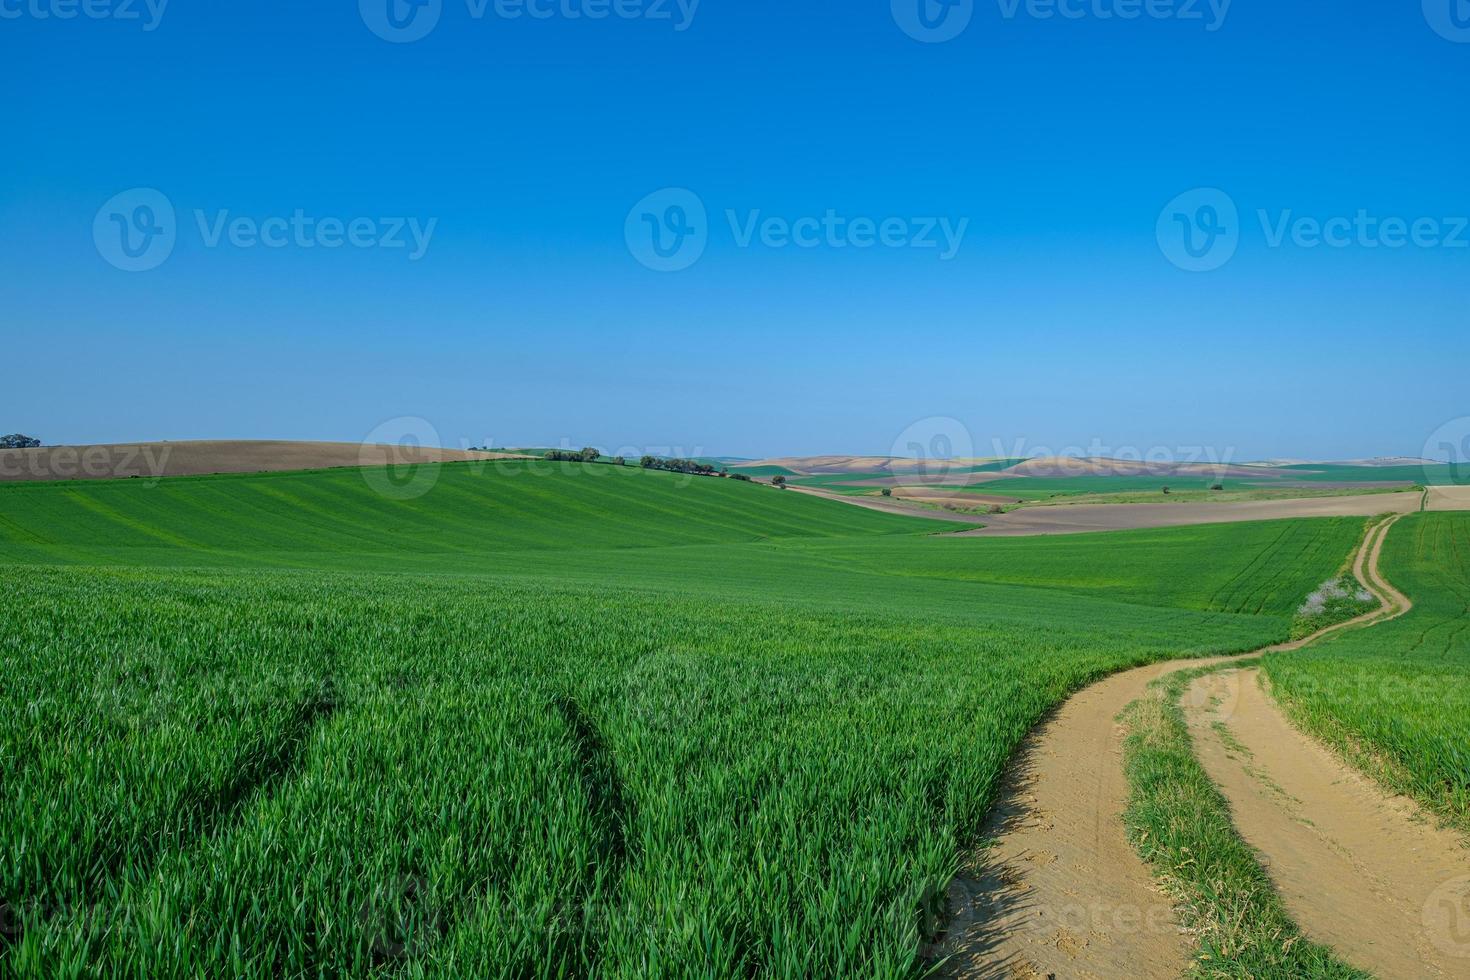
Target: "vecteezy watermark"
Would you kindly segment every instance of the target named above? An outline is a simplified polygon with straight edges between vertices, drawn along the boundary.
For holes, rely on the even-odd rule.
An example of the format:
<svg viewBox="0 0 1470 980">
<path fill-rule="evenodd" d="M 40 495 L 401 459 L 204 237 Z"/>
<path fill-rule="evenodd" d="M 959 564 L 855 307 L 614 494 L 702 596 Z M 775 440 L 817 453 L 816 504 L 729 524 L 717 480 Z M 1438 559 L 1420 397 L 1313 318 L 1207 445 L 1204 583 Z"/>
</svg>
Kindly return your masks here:
<svg viewBox="0 0 1470 980">
<path fill-rule="evenodd" d="M 204 248 L 329 249 L 348 248 L 359 249 L 407 250 L 407 260 L 416 262 L 426 254 L 439 221 L 436 217 L 422 221 L 416 217 L 357 217 L 313 216 L 298 207 L 291 214 L 265 217 L 235 216 L 227 208 L 210 212 L 196 208 L 192 213 L 194 227 Z M 114 196 L 99 209 L 93 221 L 93 242 L 102 258 L 117 268 L 129 272 L 149 271 L 163 264 L 173 252 L 181 230 L 173 204 L 160 190 L 139 187 Z"/>
<path fill-rule="evenodd" d="M 975 0 L 891 0 L 891 11 L 896 24 L 911 38 L 924 43 L 942 43 L 956 38 L 967 29 L 973 18 Z"/>
<path fill-rule="evenodd" d="M 108 20 L 123 22 L 137 22 L 146 33 L 156 30 L 164 16 L 169 0 L 0 0 L 0 20 L 18 20 L 22 19 L 67 21 L 82 18 L 95 21 Z"/>
<path fill-rule="evenodd" d="M 72 446 L 0 450 L 0 478 L 23 480 L 111 479 L 146 478 L 150 483 L 155 482 L 165 474 L 172 446 L 165 443 L 160 445 Z"/>
<path fill-rule="evenodd" d="M 1424 485 L 1444 482 L 1438 469 L 1439 465 L 1447 465 L 1449 482 L 1455 485 L 1470 485 L 1470 417 L 1459 417 L 1446 422 L 1434 431 L 1426 441 L 1421 457 L 1424 461 Z"/>
<path fill-rule="evenodd" d="M 1029 476 L 1072 475 L 1086 468 L 1123 475 L 1160 473 L 1185 466 L 1204 475 L 1214 471 L 1223 474 L 1238 454 L 1235 446 L 1220 447 L 1200 445 L 1156 446 L 1112 445 L 1094 436 L 1086 445 L 1077 444 L 1060 446 L 1032 445 L 1026 438 L 1018 438 L 1008 445 L 998 438 L 992 440 L 991 453 L 994 458 L 1033 461 Z M 1034 461 L 1048 461 L 1048 465 Z"/>
<path fill-rule="evenodd" d="M 1274 214 L 1258 209 L 1257 216 L 1269 248 L 1280 248 L 1287 244 L 1303 249 L 1328 248 L 1398 249 L 1408 247 L 1424 249 L 1470 249 L 1470 217 L 1418 217 L 1376 216 L 1361 208 L 1352 217 L 1337 216 L 1324 219 L 1296 215 L 1288 208 Z"/>
<path fill-rule="evenodd" d="M 949 261 L 958 254 L 969 226 L 969 218 L 848 216 L 829 208 L 820 215 L 792 217 L 765 215 L 759 208 L 742 211 L 728 208 L 722 213 L 732 241 L 736 248 L 863 250 L 873 248 L 935 250 L 940 261 Z M 665 188 L 643 198 L 628 212 L 623 229 L 629 253 L 642 265 L 659 272 L 681 271 L 693 265 L 704 254 L 713 233 L 705 204 L 696 193 L 684 188 Z"/>
<path fill-rule="evenodd" d="M 1291 208 L 1273 212 L 1260 208 L 1254 213 L 1266 248 L 1398 250 L 1404 248 L 1460 250 L 1470 248 L 1470 216 L 1422 216 L 1413 218 L 1376 215 L 1361 207 L 1352 215 L 1321 217 L 1298 215 Z M 1234 257 L 1246 230 L 1235 201 L 1224 191 L 1214 188 L 1199 188 L 1177 196 L 1162 209 L 1156 223 L 1156 238 L 1161 251 L 1172 264 L 1189 272 L 1205 272 L 1219 269 Z"/>
<path fill-rule="evenodd" d="M 1240 222 L 1235 202 L 1224 192 L 1214 188 L 1200 188 L 1181 194 L 1169 202 L 1159 214 L 1156 225 L 1156 239 L 1163 254 L 1177 267 L 1192 272 L 1214 271 L 1232 259 L 1240 243 Z"/>
<path fill-rule="evenodd" d="M 1200 24 L 1211 34 L 1223 27 L 1233 0 L 997 0 L 1003 19 L 1013 20 L 1020 16 L 1038 20 L 1096 20 L 1100 21 L 1167 20 Z"/>
<path fill-rule="evenodd" d="M 490 18 L 509 21 L 534 20 L 599 21 L 613 19 L 669 23 L 676 32 L 687 31 L 692 24 L 701 0 L 463 0 L 468 21 L 477 22 Z M 445 0 L 359 0 L 359 13 L 364 23 L 373 34 L 391 43 L 411 43 L 427 37 L 443 21 Z"/>
<path fill-rule="evenodd" d="M 1093 20 L 1100 21 L 1168 20 L 1201 24 L 1207 32 L 1214 32 L 1223 27 L 1233 0 L 996 0 L 1001 19 L 1011 21 L 1022 18 L 1040 21 L 1060 20 L 1067 21 Z M 923 43 L 942 43 L 959 37 L 971 24 L 975 11 L 975 0 L 891 0 L 892 17 L 901 30 L 910 37 Z"/>
<path fill-rule="evenodd" d="M 430 460 L 430 451 L 440 445 L 439 434 L 433 425 L 423 418 L 406 416 L 390 419 L 378 425 L 364 438 L 359 451 L 360 472 L 368 486 L 381 496 L 390 500 L 405 501 L 419 498 L 431 491 L 438 480 L 441 466 Z"/>
<path fill-rule="evenodd" d="M 1195 712 L 1206 712 L 1211 722 L 1225 723 L 1232 719 L 1238 709 L 1242 691 L 1241 684 L 1241 672 L 1237 670 L 1221 670 L 1200 676 L 1187 686 L 1178 703 L 1183 710 Z"/>
<path fill-rule="evenodd" d="M 1448 880 L 1433 892 L 1423 907 L 1421 920 L 1432 943 L 1443 952 L 1452 957 L 1470 960 L 1470 874 Z"/>
<path fill-rule="evenodd" d="M 1423 14 L 1430 27 L 1443 38 L 1456 43 L 1470 43 L 1470 0 L 1422 0 Z"/>
<path fill-rule="evenodd" d="M 960 420 L 946 416 L 932 416 L 917 421 L 907 426 L 893 441 L 889 454 L 892 459 L 913 460 L 914 474 L 929 476 L 942 475 L 953 469 L 968 465 L 974 456 L 974 446 L 970 431 Z"/>
<path fill-rule="evenodd" d="M 701 199 L 691 191 L 683 188 L 667 188 L 652 193 L 635 204 L 626 217 L 624 231 L 627 248 L 634 258 L 649 269 L 661 272 L 675 272 L 687 269 L 701 258 L 709 242 L 709 223 L 706 209 Z"/>
<path fill-rule="evenodd" d="M 116 268 L 130 272 L 146 271 L 158 267 L 172 254 L 177 238 L 177 219 L 172 203 L 160 191 L 149 188 L 136 188 L 118 194 L 103 204 L 96 214 L 93 225 L 93 239 L 99 254 Z"/>
</svg>

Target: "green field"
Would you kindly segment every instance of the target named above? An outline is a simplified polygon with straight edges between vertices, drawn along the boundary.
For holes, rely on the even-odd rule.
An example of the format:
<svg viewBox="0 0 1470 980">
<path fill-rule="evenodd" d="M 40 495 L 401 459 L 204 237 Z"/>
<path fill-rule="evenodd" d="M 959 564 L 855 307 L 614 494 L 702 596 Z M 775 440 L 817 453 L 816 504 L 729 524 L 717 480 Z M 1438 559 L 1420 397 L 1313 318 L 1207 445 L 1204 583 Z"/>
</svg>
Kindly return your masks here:
<svg viewBox="0 0 1470 980">
<path fill-rule="evenodd" d="M 1470 515 L 1455 513 L 1414 514 L 1400 521 L 1389 534 L 1383 560 L 1385 577 L 1413 599 L 1414 607 L 1406 616 L 1366 631 L 1346 634 L 1296 654 L 1266 657 L 1265 665 L 1276 692 L 1295 721 L 1344 750 L 1353 760 L 1400 791 L 1411 793 L 1470 831 Z"/>
<path fill-rule="evenodd" d="M 1393 482 L 1432 485 L 1455 485 L 1470 482 L 1470 467 L 1463 465 L 1431 464 L 1370 467 L 1335 464 L 1295 464 L 1278 468 L 1282 475 L 1293 481 L 1318 482 Z"/>
<path fill-rule="evenodd" d="M 381 496 L 355 471 L 0 488 L 0 576 L 13 612 L 5 635 L 0 740 L 1 974 L 173 976 L 909 976 L 922 971 L 918 951 L 945 885 L 982 823 L 1004 762 L 1023 734 L 1067 692 L 1113 669 L 1168 657 L 1245 650 L 1287 637 L 1302 598 L 1338 569 L 1363 530 L 1361 520 L 1285 522 L 1016 541 L 933 537 L 934 524 L 731 481 L 610 467 L 507 463 L 437 467 L 432 491 L 411 501 Z"/>
</svg>

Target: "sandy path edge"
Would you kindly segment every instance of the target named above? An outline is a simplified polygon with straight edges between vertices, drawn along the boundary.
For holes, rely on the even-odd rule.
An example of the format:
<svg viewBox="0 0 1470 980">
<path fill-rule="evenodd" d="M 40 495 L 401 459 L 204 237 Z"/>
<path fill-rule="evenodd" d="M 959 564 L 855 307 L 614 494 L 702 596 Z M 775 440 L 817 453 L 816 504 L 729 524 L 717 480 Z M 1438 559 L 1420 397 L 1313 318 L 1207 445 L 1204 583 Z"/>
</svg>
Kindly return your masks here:
<svg viewBox="0 0 1470 980">
<path fill-rule="evenodd" d="M 1211 673 L 1194 680 L 1182 702 L 1197 759 L 1229 802 L 1234 828 L 1254 850 L 1292 918 L 1307 937 L 1329 947 L 1346 962 L 1384 978 L 1470 977 L 1470 938 L 1461 934 L 1463 922 L 1438 920 L 1440 906 L 1470 909 L 1470 854 L 1457 834 L 1441 827 L 1408 798 L 1391 794 L 1350 766 L 1333 751 L 1292 726 L 1263 685 L 1259 667 Z"/>
<path fill-rule="evenodd" d="M 932 959 L 946 959 L 941 975 L 955 977 L 1017 978 L 1072 977 L 1123 978 L 1179 977 L 1187 969 L 1195 950 L 1169 900 L 1127 838 L 1123 818 L 1129 788 L 1122 766 L 1124 733 L 1117 716 L 1157 679 L 1173 672 L 1299 648 L 1342 630 L 1366 626 L 1406 613 L 1412 604 L 1384 582 L 1377 568 L 1386 535 L 1401 514 L 1369 526 L 1353 560 L 1354 574 L 1385 603 L 1378 609 L 1300 640 L 1238 655 L 1166 662 L 1115 674 L 1078 692 L 1062 704 L 1024 740 L 1006 774 L 1001 794 L 982 835 L 993 842 L 952 884 L 948 896 L 951 918 L 945 934 L 927 952 Z"/>
</svg>

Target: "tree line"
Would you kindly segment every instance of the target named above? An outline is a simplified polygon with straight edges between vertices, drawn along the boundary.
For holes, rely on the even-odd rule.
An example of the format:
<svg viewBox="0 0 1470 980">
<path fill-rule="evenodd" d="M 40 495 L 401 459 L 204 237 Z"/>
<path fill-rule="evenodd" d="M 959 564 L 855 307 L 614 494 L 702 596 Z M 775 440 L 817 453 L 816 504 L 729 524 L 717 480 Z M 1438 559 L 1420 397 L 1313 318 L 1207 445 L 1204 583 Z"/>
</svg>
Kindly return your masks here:
<svg viewBox="0 0 1470 980">
<path fill-rule="evenodd" d="M 743 473 L 731 473 L 728 468 L 692 459 L 659 457 L 652 455 L 644 455 L 639 459 L 640 468 L 730 479 L 745 482 L 751 481 L 751 477 Z M 587 447 L 579 451 L 569 450 L 548 450 L 542 455 L 545 460 L 554 462 L 603 463 L 619 466 L 629 465 L 623 456 L 604 457 L 598 449 Z"/>
</svg>

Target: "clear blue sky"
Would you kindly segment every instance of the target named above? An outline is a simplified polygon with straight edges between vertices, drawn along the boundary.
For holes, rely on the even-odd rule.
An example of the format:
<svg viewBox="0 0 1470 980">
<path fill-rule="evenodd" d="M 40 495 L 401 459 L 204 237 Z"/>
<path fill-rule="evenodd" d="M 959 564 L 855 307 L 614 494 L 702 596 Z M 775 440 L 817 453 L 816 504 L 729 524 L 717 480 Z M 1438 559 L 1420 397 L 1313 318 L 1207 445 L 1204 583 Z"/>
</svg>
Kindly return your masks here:
<svg viewBox="0 0 1470 980">
<path fill-rule="evenodd" d="M 743 455 L 888 451 L 905 427 L 933 415 L 960 419 L 977 446 L 1213 446 L 1246 458 L 1417 454 L 1435 427 L 1470 412 L 1470 247 L 1273 246 L 1258 217 L 1450 219 L 1470 214 L 1470 132 L 1464 107 L 1470 52 L 1453 19 L 1434 28 L 1419 3 L 1288 4 L 1235 0 L 1223 21 L 1201 0 L 1188 18 L 1112 16 L 1130 0 L 1070 0 L 1078 19 L 978 0 L 966 30 L 944 43 L 921 43 L 902 31 L 889 1 L 702 0 L 690 19 L 676 1 L 616 0 L 637 17 L 569 18 L 590 0 L 538 0 L 550 18 L 472 15 L 480 0 L 443 0 L 434 29 L 415 43 L 388 43 L 368 28 L 389 2 L 170 2 L 157 21 L 144 0 L 102 19 L 53 16 L 78 0 L 1 0 L 0 331 L 7 343 L 0 426 L 59 442 L 203 438 L 359 438 L 395 415 L 430 419 L 445 444 L 599 444 Z M 211 246 L 198 220 L 290 218 L 298 209 L 310 218 L 436 220 L 422 258 L 405 249 Z M 969 221 L 953 259 L 924 248 L 741 247 L 737 219 L 815 217 Z M 1216 271 L 1187 272 L 1170 263 L 1156 233 L 1167 202 L 1192 188 L 1220 188 L 1239 209 L 1237 252 Z M 656 272 L 637 261 L 624 234 L 639 199 L 666 187 L 690 189 L 707 210 L 705 252 L 683 271 Z M 151 271 L 125 272 L 106 261 L 104 201 L 132 188 L 157 188 L 177 212 L 174 251 Z"/>
</svg>

